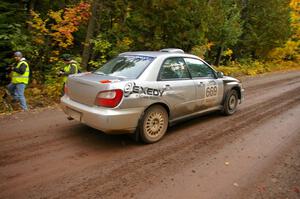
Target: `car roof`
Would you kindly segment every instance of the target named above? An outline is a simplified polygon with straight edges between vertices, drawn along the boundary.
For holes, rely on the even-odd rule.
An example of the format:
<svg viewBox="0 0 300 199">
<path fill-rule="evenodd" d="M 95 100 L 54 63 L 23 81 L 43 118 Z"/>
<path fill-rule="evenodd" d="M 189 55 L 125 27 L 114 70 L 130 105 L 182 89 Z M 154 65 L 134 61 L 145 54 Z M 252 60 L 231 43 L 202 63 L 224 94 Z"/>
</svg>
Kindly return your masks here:
<svg viewBox="0 0 300 199">
<path fill-rule="evenodd" d="M 197 56 L 185 53 L 171 52 L 154 51 L 135 51 L 131 52 L 125 52 L 118 55 L 121 56 L 127 56 L 125 55 L 130 56 L 131 54 L 131 56 L 135 55 L 136 56 L 148 56 L 153 57 L 166 56 L 170 56 L 168 55 L 183 57 L 183 56 L 192 57 L 198 58 Z"/>
</svg>

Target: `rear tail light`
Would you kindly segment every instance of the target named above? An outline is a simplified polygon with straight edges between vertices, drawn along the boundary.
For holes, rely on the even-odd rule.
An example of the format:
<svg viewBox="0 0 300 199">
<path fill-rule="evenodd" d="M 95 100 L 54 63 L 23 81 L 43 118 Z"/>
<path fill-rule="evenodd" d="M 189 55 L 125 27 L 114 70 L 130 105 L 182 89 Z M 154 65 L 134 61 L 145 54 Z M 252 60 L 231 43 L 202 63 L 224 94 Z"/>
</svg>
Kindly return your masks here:
<svg viewBox="0 0 300 199">
<path fill-rule="evenodd" d="M 98 93 L 95 102 L 95 104 L 99 106 L 112 108 L 115 107 L 119 104 L 123 97 L 123 91 L 119 89 L 114 90 L 102 91 Z"/>
<path fill-rule="evenodd" d="M 111 80 L 101 80 L 100 83 L 111 83 Z"/>
</svg>

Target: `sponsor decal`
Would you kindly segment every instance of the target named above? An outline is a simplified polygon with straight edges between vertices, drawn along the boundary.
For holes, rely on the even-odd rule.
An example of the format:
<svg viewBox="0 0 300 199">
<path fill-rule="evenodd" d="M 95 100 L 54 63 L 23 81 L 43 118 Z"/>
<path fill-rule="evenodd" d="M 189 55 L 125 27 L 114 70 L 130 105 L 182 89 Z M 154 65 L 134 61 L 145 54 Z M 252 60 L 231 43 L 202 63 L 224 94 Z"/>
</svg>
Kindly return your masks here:
<svg viewBox="0 0 300 199">
<path fill-rule="evenodd" d="M 165 90 L 166 89 L 161 89 L 163 90 L 147 87 L 137 86 L 135 82 L 130 82 L 126 84 L 124 88 L 124 95 L 125 97 L 129 97 L 130 95 L 134 93 L 147 95 L 150 96 L 162 96 Z"/>
</svg>

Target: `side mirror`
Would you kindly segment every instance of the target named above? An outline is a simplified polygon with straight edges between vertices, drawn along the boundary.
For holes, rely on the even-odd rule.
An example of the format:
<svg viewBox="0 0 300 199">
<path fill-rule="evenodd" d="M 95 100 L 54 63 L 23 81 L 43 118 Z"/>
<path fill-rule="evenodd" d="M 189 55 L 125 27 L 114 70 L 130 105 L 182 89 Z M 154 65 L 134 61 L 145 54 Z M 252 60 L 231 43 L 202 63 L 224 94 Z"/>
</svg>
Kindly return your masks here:
<svg viewBox="0 0 300 199">
<path fill-rule="evenodd" d="M 223 72 L 219 72 L 218 70 L 217 75 L 218 78 L 223 78 L 224 76 Z"/>
</svg>

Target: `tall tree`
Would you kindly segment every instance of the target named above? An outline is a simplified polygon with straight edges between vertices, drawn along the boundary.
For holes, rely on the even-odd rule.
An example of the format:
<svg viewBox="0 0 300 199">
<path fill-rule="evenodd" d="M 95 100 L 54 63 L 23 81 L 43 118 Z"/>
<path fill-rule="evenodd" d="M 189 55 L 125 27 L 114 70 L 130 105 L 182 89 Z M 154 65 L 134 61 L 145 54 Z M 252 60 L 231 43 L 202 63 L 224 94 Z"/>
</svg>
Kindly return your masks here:
<svg viewBox="0 0 300 199">
<path fill-rule="evenodd" d="M 212 42 L 214 47 L 212 49 L 215 51 L 211 54 L 216 58 L 214 62 L 217 67 L 220 63 L 222 54 L 224 49 L 232 46 L 237 43 L 239 38 L 242 33 L 242 22 L 240 16 L 240 10 L 235 0 L 209 0 L 208 6 L 210 11 L 210 15 L 208 23 L 209 28 L 207 33 L 207 37 L 210 42 Z"/>
<path fill-rule="evenodd" d="M 8 55 L 10 54 L 12 50 L 16 50 L 16 48 L 21 42 L 25 42 L 23 40 L 24 36 L 21 34 L 21 30 L 24 29 L 25 25 L 26 17 L 26 12 L 22 3 L 11 0 L 3 0 L 5 1 L 0 1 L 0 13 L 1 11 L 0 18 L 0 60 L 1 58 L 0 65 L 4 64 L 3 63 L 3 59 Z"/>
<path fill-rule="evenodd" d="M 248 56 L 250 55 L 254 58 L 262 58 L 266 56 L 270 50 L 285 43 L 290 35 L 290 25 L 289 4 L 290 0 L 274 0 L 271 2 L 268 0 L 247 0 L 249 1 L 241 0 L 245 6 L 243 10 L 244 29 L 239 46 L 240 55 Z"/>
<path fill-rule="evenodd" d="M 204 35 L 206 27 L 206 22 L 207 14 L 205 3 L 206 5 L 206 0 L 188 0 L 184 1 L 180 0 L 158 0 L 154 1 L 138 0 L 132 5 L 132 15 L 128 20 L 128 27 L 134 39 L 137 49 L 155 49 L 155 50 L 166 47 L 176 47 L 184 49 L 186 51 L 190 51 L 193 46 L 201 43 L 204 39 Z"/>
<path fill-rule="evenodd" d="M 88 71 L 90 70 L 88 66 L 88 63 L 90 59 L 92 47 L 91 40 L 94 36 L 96 24 L 96 20 L 98 19 L 100 14 L 99 9 L 101 12 L 102 2 L 99 0 L 94 0 L 92 3 L 91 7 L 92 7 L 91 11 L 91 15 L 88 24 L 88 26 L 85 39 L 82 55 L 82 64 L 81 62 L 82 67 L 86 69 Z"/>
</svg>

